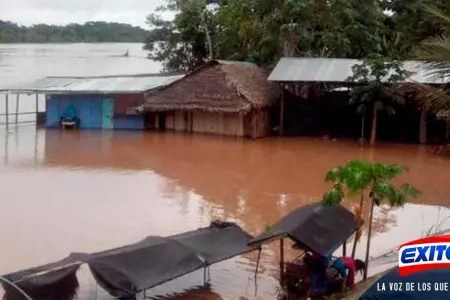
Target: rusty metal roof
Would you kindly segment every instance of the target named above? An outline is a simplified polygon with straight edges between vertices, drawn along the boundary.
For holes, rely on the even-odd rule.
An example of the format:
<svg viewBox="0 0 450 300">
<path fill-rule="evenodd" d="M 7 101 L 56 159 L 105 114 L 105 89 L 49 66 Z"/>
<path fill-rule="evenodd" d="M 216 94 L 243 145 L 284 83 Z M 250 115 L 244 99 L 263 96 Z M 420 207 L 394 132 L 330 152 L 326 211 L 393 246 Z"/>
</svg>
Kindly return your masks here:
<svg viewBox="0 0 450 300">
<path fill-rule="evenodd" d="M 2 89 L 0 91 L 18 93 L 45 93 L 52 94 L 95 93 L 105 94 L 112 93 L 141 93 L 162 86 L 169 84 L 183 77 L 185 75 L 172 75 L 150 74 L 140 74 L 138 75 L 104 76 L 92 77 L 46 77 L 29 83 L 21 84 Z"/>
<path fill-rule="evenodd" d="M 350 59 L 328 58 L 303 58 L 283 57 L 277 64 L 268 79 L 269 81 L 290 82 L 347 82 L 347 78 L 352 75 L 352 66 L 362 63 L 362 60 Z M 403 66 L 405 70 L 414 73 L 406 80 L 409 82 L 417 82 L 427 84 L 442 84 L 450 81 L 449 79 L 445 80 L 439 79 L 431 73 L 433 72 L 425 69 L 422 62 L 414 61 L 405 61 Z"/>
</svg>

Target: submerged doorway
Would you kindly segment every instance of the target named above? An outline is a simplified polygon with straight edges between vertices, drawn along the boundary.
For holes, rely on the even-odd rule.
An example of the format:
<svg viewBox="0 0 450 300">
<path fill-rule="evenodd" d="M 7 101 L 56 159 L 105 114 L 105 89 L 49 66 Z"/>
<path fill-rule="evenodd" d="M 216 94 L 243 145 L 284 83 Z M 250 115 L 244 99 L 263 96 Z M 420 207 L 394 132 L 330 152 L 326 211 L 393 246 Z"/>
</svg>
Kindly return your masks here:
<svg viewBox="0 0 450 300">
<path fill-rule="evenodd" d="M 102 128 L 105 129 L 113 129 L 113 124 L 114 104 L 114 100 L 115 99 L 107 97 L 109 98 L 103 98 L 102 101 Z"/>
<path fill-rule="evenodd" d="M 166 128 L 166 116 L 167 118 L 166 112 L 159 112 L 157 115 L 157 129 L 160 130 L 165 130 Z"/>
</svg>

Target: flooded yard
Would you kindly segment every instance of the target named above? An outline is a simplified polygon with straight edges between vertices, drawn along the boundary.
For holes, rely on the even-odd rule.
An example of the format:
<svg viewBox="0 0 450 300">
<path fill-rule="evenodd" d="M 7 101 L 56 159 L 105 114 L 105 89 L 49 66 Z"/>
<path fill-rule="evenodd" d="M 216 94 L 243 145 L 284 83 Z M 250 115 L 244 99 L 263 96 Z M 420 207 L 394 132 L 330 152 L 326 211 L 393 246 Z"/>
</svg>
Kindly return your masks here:
<svg viewBox="0 0 450 300">
<path fill-rule="evenodd" d="M 2 254 L 0 258 L 0 274 L 6 273 L 59 259 L 73 252 L 93 252 L 135 242 L 149 235 L 169 235 L 206 226 L 214 219 L 235 221 L 252 234 L 259 233 L 295 207 L 318 200 L 329 186 L 323 180 L 327 170 L 351 159 L 362 158 L 375 161 L 403 164 L 411 170 L 399 179 L 417 186 L 424 193 L 414 204 L 449 206 L 450 202 L 450 158 L 430 155 L 421 146 L 381 144 L 375 149 L 360 149 L 354 141 L 329 141 L 295 138 L 270 138 L 253 141 L 209 136 L 146 132 L 120 132 L 35 130 L 33 126 L 0 131 L 0 178 L 2 206 L 0 212 L 0 235 L 2 239 Z M 272 245 L 263 250 L 259 274 L 255 281 L 256 253 L 238 257 L 210 267 L 211 288 L 187 294 L 181 299 L 273 299 L 277 292 L 278 260 L 278 245 Z M 398 210 L 376 209 L 376 237 L 373 242 L 373 256 L 381 254 L 403 242 L 419 237 L 428 227 L 441 221 L 445 223 L 450 215 L 446 209 L 420 205 L 410 205 Z M 186 276 L 151 290 L 152 295 L 170 295 L 203 283 L 203 272 Z M 80 282 L 79 299 L 89 299 L 88 295 L 98 293 L 100 299 L 108 299 L 108 295 L 96 288 L 87 268 L 79 272 Z M 362 257 L 365 249 L 358 247 L 358 255 Z"/>
</svg>

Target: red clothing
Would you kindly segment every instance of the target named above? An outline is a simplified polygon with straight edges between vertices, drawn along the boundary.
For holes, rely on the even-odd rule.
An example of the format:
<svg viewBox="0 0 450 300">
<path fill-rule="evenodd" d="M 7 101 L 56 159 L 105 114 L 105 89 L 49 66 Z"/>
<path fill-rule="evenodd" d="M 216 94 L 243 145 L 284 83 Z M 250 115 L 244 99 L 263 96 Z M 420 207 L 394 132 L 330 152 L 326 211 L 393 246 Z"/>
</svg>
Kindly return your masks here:
<svg viewBox="0 0 450 300">
<path fill-rule="evenodd" d="M 355 261 L 350 257 L 344 257 L 340 258 L 342 259 L 348 271 L 346 285 L 349 289 L 352 289 L 354 287 L 355 283 L 355 278 L 356 268 Z"/>
</svg>

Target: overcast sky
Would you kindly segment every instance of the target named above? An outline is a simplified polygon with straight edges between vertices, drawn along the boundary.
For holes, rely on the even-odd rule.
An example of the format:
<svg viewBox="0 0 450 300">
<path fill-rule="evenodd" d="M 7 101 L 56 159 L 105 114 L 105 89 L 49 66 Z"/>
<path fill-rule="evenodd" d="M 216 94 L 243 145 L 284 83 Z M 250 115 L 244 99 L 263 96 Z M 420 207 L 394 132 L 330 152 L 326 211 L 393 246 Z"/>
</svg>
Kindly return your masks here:
<svg viewBox="0 0 450 300">
<path fill-rule="evenodd" d="M 0 19 L 15 22 L 24 25 L 30 25 L 40 23 L 63 25 L 70 23 L 83 23 L 89 21 L 102 21 L 126 23 L 146 28 L 145 19 L 147 14 L 152 12 L 155 8 L 163 3 L 163 0 L 0 0 Z"/>
</svg>

